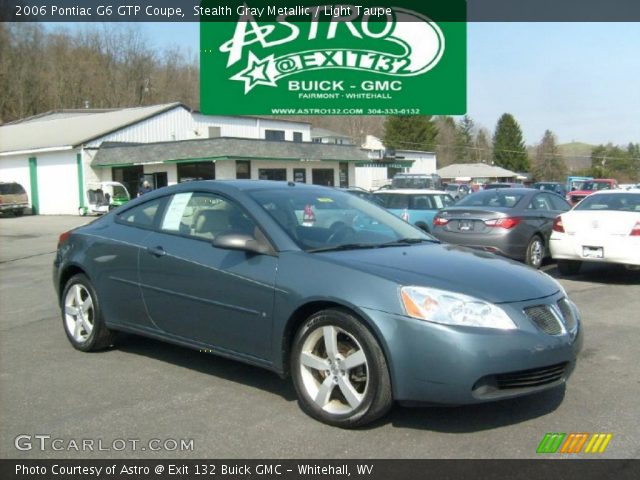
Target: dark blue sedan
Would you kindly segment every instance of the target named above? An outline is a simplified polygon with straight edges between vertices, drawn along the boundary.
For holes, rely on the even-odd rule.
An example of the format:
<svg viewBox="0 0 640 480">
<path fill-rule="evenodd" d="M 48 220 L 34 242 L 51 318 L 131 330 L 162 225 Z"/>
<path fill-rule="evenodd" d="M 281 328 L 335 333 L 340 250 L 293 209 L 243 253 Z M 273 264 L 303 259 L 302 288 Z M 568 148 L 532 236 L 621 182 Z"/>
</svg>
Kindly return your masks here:
<svg viewBox="0 0 640 480">
<path fill-rule="evenodd" d="M 384 415 L 395 400 L 404 403 L 467 404 L 520 396 L 563 385 L 573 370 L 582 339 L 579 313 L 560 285 L 546 274 L 492 255 L 442 243 L 373 203 L 335 189 L 291 183 L 262 181 L 199 181 L 156 190 L 84 226 L 61 235 L 54 265 L 54 284 L 59 297 L 64 329 L 71 344 L 81 351 L 94 351 L 114 345 L 118 331 L 143 335 L 250 363 L 292 378 L 303 410 L 318 420 L 341 427 L 356 427 Z M 328 205 L 341 214 L 339 221 L 311 222 Z"/>
</svg>

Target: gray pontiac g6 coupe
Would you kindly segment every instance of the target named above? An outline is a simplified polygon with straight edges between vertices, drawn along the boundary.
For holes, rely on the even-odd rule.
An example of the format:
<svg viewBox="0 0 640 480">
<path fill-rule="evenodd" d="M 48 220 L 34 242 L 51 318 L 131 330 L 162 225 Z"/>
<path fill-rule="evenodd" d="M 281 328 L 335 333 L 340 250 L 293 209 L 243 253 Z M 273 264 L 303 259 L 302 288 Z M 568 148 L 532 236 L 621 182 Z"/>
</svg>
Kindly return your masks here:
<svg viewBox="0 0 640 480">
<path fill-rule="evenodd" d="M 292 183 L 265 181 L 196 181 L 160 189 L 139 198 L 86 225 L 60 235 L 53 275 L 66 335 L 75 349 L 93 351 L 117 345 L 117 332 L 134 333 L 243 361 L 292 378 L 302 410 L 320 421 L 340 427 L 357 427 L 383 416 L 395 401 L 406 404 L 469 404 L 527 395 L 563 385 L 573 370 L 582 339 L 579 312 L 558 282 L 541 272 L 494 255 L 442 243 L 375 204 L 336 189 Z M 328 209 L 345 213 L 334 222 L 316 222 L 316 212 Z"/>
</svg>

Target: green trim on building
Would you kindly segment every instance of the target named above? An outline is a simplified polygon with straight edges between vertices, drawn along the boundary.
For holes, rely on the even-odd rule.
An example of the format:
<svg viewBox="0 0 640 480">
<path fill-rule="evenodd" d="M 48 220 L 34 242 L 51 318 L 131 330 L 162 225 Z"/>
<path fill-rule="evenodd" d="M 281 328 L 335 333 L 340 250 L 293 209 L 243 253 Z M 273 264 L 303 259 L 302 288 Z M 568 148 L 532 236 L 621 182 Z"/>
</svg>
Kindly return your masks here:
<svg viewBox="0 0 640 480">
<path fill-rule="evenodd" d="M 77 166 L 78 183 L 79 203 L 79 208 L 84 210 L 85 206 L 84 183 L 84 176 L 83 167 L 82 154 L 78 152 L 76 156 Z"/>
<path fill-rule="evenodd" d="M 28 160 L 29 166 L 30 184 L 31 194 L 32 214 L 37 215 L 39 212 L 39 196 L 38 189 L 37 166 L 37 157 L 30 157 Z"/>
</svg>

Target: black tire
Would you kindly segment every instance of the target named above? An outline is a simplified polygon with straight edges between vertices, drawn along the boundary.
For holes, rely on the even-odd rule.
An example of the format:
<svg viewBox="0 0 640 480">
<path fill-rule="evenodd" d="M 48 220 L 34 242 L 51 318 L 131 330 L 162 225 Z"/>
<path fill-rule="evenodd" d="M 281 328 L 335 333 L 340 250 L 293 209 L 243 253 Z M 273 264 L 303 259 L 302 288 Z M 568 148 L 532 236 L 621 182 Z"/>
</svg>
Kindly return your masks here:
<svg viewBox="0 0 640 480">
<path fill-rule="evenodd" d="M 582 261 L 568 260 L 557 260 L 557 267 L 560 274 L 565 276 L 569 276 L 578 274 L 580 270 L 582 265 Z"/>
<path fill-rule="evenodd" d="M 390 377 L 384 354 L 378 342 L 369 330 L 355 317 L 347 311 L 339 309 L 328 309 L 316 313 L 306 320 L 298 331 L 294 339 L 290 359 L 290 364 L 293 381 L 302 410 L 312 417 L 326 424 L 343 428 L 353 428 L 365 425 L 383 416 L 391 407 L 393 402 Z M 333 377 L 327 365 L 327 371 L 314 370 L 303 366 L 301 356 L 306 344 L 313 342 L 319 331 L 324 343 L 324 327 L 331 327 L 335 328 L 339 355 L 343 361 L 348 359 L 350 352 L 364 353 L 365 364 L 351 369 L 346 368 L 340 375 L 339 370 L 340 360 L 335 363 L 336 373 Z M 325 407 L 329 409 L 340 409 L 332 412 L 326 410 L 313 400 L 304 378 L 319 390 L 325 381 L 331 384 L 328 402 Z M 361 388 L 361 400 L 357 407 L 348 406 L 342 389 L 344 384 L 337 380 L 338 375 L 356 390 Z M 328 361 L 329 353 L 322 359 Z M 332 385 L 331 378 L 337 382 Z M 344 412 L 341 409 L 352 409 Z M 342 357 L 345 350 L 347 355 Z"/>
<path fill-rule="evenodd" d="M 86 352 L 103 350 L 114 344 L 116 333 L 105 326 L 101 312 L 99 300 L 94 288 L 89 279 L 83 274 L 76 274 L 66 284 L 62 294 L 60 302 L 63 327 L 68 339 L 74 348 Z M 88 295 L 91 297 L 91 309 L 87 312 L 87 319 L 93 327 L 88 335 L 82 339 L 78 339 L 74 337 L 74 333 L 70 330 L 71 315 L 67 316 L 67 300 L 70 294 L 70 290 L 79 287 L 86 301 Z M 80 335 L 85 331 L 81 329 Z"/>
<path fill-rule="evenodd" d="M 526 264 L 534 268 L 539 269 L 541 266 L 546 255 L 546 249 L 545 244 L 542 238 L 538 235 L 534 235 L 530 240 L 526 248 L 525 261 Z"/>
<path fill-rule="evenodd" d="M 21 217 L 24 213 L 24 209 L 20 208 L 22 209 L 19 209 L 13 210 L 13 215 L 16 217 Z"/>
<path fill-rule="evenodd" d="M 419 224 L 414 225 L 423 231 L 427 233 L 430 233 L 429 227 L 425 224 L 421 223 L 417 223 Z"/>
</svg>

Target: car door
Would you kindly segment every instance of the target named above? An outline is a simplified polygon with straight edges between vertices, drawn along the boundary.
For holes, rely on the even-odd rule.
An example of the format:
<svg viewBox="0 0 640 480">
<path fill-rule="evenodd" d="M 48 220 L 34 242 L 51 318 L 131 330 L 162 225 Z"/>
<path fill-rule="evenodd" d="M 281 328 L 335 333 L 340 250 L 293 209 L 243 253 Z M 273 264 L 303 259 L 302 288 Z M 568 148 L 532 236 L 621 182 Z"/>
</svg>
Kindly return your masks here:
<svg viewBox="0 0 640 480">
<path fill-rule="evenodd" d="M 90 264 L 90 274 L 99 296 L 105 300 L 101 305 L 102 312 L 107 323 L 138 329 L 153 331 L 157 329 L 147 314 L 143 301 L 139 285 L 138 268 L 139 255 L 146 239 L 151 233 L 162 214 L 165 198 L 157 198 L 120 212 L 109 221 L 97 223 L 91 233 L 93 241 L 86 251 L 86 257 Z"/>
<path fill-rule="evenodd" d="M 217 235 L 243 229 L 245 233 L 253 235 L 260 231 L 246 212 L 230 199 L 207 192 L 176 193 L 168 199 L 163 218 L 156 231 L 145 240 L 145 249 L 141 254 L 139 272 L 144 301 L 154 323 L 167 334 L 181 340 L 262 359 L 270 358 L 272 316 L 277 257 L 214 247 L 212 241 Z"/>
</svg>

